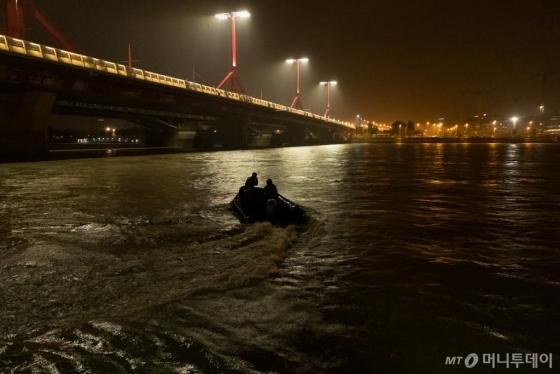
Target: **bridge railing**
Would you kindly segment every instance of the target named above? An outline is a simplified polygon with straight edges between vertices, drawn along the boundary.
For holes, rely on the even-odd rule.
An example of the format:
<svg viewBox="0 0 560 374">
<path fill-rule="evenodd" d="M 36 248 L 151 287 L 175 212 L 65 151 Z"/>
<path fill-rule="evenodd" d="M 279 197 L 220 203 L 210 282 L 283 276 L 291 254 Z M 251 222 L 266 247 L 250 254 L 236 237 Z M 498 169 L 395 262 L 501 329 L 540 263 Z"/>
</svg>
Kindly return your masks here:
<svg viewBox="0 0 560 374">
<path fill-rule="evenodd" d="M 273 109 L 297 114 L 302 116 L 309 117 L 346 127 L 350 130 L 355 128 L 351 124 L 297 109 L 292 108 L 279 104 L 224 90 L 181 79 L 176 78 L 135 68 L 130 68 L 124 65 L 63 50 L 23 40 L 13 38 L 0 34 L 0 51 L 11 52 L 64 64 L 77 66 L 82 68 L 144 81 L 155 83 L 198 92 L 209 95 L 222 97 L 227 99 L 244 102 Z"/>
</svg>

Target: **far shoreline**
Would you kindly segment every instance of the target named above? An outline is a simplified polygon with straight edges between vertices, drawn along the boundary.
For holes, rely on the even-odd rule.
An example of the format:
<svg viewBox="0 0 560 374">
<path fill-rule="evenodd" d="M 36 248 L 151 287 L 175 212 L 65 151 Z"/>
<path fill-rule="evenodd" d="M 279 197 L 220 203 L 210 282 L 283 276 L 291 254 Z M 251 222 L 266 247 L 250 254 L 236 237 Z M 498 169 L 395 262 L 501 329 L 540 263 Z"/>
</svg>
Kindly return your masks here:
<svg viewBox="0 0 560 374">
<path fill-rule="evenodd" d="M 410 137 L 402 138 L 395 137 L 389 138 L 385 137 L 381 138 L 372 137 L 370 138 L 353 138 L 351 143 L 437 143 L 464 143 L 468 144 L 473 143 L 557 143 L 559 138 L 549 137 L 535 137 L 523 138 L 519 137 L 511 138 L 474 137 L 466 138 L 457 138 L 451 137 L 447 138 L 433 137 Z"/>
</svg>

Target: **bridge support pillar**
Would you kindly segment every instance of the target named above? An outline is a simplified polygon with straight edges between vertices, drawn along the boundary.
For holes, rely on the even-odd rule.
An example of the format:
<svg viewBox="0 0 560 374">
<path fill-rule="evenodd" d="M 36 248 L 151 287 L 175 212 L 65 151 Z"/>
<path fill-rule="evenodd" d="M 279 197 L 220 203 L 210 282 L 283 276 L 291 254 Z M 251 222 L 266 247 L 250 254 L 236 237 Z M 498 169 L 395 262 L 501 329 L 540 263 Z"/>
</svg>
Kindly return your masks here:
<svg viewBox="0 0 560 374">
<path fill-rule="evenodd" d="M 247 139 L 250 120 L 248 116 L 238 115 L 222 115 L 217 124 L 218 130 L 217 141 L 221 142 L 223 149 L 243 149 L 247 147 Z"/>
<path fill-rule="evenodd" d="M 35 91 L 19 92 L 15 92 L 10 90 L 10 92 L 0 92 L 0 159 L 11 160 L 22 160 L 45 159 L 48 155 L 47 122 L 51 112 L 52 107 L 56 98 L 56 93 Z"/>
<path fill-rule="evenodd" d="M 287 126 L 285 131 L 283 135 L 284 135 L 284 139 L 286 143 L 290 146 L 301 146 L 306 144 L 307 133 L 308 133 L 306 126 Z"/>
<path fill-rule="evenodd" d="M 318 128 L 310 128 L 309 130 L 308 128 L 307 136 L 306 140 L 307 144 L 322 144 L 323 142 L 323 138 L 322 129 Z"/>
<path fill-rule="evenodd" d="M 175 147 L 175 140 L 177 136 L 178 131 L 168 131 L 164 130 L 156 131 L 152 130 L 146 132 L 146 147 Z"/>
</svg>

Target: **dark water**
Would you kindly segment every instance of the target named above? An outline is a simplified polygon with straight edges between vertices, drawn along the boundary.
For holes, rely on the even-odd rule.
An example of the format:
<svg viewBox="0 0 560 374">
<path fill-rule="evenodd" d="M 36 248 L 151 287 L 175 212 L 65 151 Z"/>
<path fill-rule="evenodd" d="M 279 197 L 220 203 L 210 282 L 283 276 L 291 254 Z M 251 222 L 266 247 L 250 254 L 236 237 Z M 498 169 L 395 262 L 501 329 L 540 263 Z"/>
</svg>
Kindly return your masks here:
<svg viewBox="0 0 560 374">
<path fill-rule="evenodd" d="M 356 144 L 265 150 L 96 159 L 0 165 L 0 373 L 369 373 L 558 372 L 560 365 L 560 144 Z M 280 228 L 267 224 L 241 225 L 228 209 L 229 202 L 247 175 L 257 170 L 262 184 L 270 176 L 283 194 L 305 207 L 312 219 L 305 226 Z M 483 354 L 552 354 L 553 369 L 548 364 L 512 366 L 482 364 Z M 481 360 L 475 368 L 446 364 L 446 358 L 477 353 Z"/>
</svg>

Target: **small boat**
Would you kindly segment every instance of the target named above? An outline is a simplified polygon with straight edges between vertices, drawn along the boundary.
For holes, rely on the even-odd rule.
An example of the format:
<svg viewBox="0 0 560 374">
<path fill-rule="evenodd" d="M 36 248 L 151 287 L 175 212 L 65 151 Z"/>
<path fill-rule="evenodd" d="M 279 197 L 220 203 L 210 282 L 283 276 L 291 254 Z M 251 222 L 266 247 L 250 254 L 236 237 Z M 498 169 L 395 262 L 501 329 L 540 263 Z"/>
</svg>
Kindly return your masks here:
<svg viewBox="0 0 560 374">
<path fill-rule="evenodd" d="M 231 206 L 234 213 L 239 218 L 241 222 L 248 223 L 269 221 L 274 224 L 303 224 L 307 217 L 304 210 L 292 201 L 279 194 L 277 199 L 267 199 L 262 188 L 257 187 L 253 187 L 250 192 L 243 192 L 243 187 L 231 202 Z"/>
</svg>

